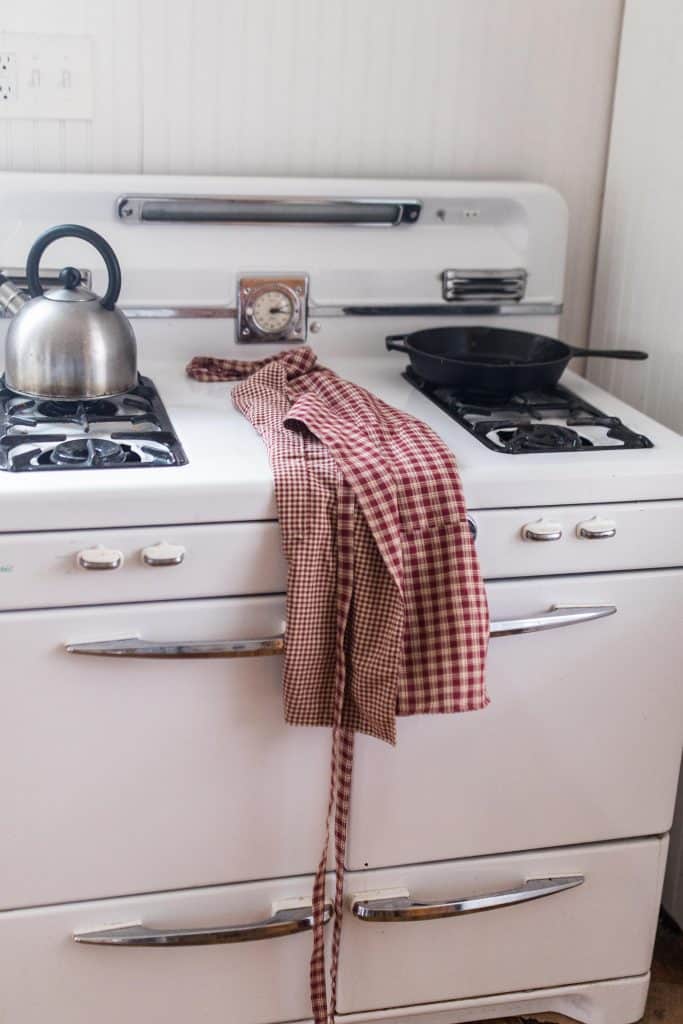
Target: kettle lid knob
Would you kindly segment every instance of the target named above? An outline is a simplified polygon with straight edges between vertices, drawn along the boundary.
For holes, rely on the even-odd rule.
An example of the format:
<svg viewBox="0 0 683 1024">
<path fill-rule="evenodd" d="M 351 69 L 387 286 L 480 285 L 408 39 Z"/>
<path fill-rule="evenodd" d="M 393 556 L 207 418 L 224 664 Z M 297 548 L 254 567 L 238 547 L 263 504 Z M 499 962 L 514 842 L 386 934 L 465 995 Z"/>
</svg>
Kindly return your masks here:
<svg viewBox="0 0 683 1024">
<path fill-rule="evenodd" d="M 63 287 L 70 290 L 74 290 L 81 284 L 83 279 L 80 270 L 72 266 L 67 266 L 62 269 L 59 274 L 59 280 Z"/>
</svg>

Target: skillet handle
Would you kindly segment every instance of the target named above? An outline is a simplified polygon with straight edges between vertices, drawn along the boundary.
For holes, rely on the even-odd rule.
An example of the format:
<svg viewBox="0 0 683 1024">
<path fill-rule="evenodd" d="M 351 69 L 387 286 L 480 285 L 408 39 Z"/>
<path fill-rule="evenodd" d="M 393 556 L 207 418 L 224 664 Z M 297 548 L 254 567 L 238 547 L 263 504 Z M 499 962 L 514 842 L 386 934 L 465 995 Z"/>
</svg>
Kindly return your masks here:
<svg viewBox="0 0 683 1024">
<path fill-rule="evenodd" d="M 386 337 L 385 342 L 387 350 L 393 350 L 408 353 L 408 348 L 406 347 L 407 335 L 395 335 Z"/>
<path fill-rule="evenodd" d="M 604 349 L 584 349 L 572 348 L 572 357 L 580 356 L 589 357 L 603 357 L 630 360 L 644 360 L 649 357 L 649 353 L 638 350 Z"/>
</svg>

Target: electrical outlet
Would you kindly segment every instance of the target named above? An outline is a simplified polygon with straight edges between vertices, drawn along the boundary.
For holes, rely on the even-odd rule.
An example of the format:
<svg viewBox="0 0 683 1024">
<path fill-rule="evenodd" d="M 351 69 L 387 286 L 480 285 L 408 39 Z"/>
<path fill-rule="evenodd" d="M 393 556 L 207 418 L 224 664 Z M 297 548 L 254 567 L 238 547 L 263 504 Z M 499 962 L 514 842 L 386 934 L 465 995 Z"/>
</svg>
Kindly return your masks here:
<svg viewBox="0 0 683 1024">
<path fill-rule="evenodd" d="M 53 119 L 64 120 L 93 118 L 93 106 L 92 40 L 86 36 L 12 34 L 0 32 L 0 118 Z"/>
</svg>

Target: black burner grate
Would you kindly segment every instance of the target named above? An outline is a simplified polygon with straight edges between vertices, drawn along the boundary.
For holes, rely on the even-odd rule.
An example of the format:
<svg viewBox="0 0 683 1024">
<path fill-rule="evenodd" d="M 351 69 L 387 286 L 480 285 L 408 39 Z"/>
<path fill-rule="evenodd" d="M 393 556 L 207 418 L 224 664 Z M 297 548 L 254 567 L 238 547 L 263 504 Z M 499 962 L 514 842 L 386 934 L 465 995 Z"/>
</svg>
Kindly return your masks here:
<svg viewBox="0 0 683 1024">
<path fill-rule="evenodd" d="M 188 461 L 153 382 L 148 378 L 139 375 L 137 387 L 122 396 L 78 402 L 30 398 L 9 390 L 0 377 L 0 470 L 21 472 L 164 466 L 181 466 Z M 75 434 L 72 426 L 80 428 Z"/>
<path fill-rule="evenodd" d="M 422 392 L 491 450 L 506 454 L 619 450 L 653 448 L 651 439 L 631 430 L 619 418 L 608 416 L 559 384 L 552 390 L 514 395 L 506 400 L 482 395 L 464 394 L 426 382 L 409 367 L 403 375 L 406 380 Z"/>
</svg>

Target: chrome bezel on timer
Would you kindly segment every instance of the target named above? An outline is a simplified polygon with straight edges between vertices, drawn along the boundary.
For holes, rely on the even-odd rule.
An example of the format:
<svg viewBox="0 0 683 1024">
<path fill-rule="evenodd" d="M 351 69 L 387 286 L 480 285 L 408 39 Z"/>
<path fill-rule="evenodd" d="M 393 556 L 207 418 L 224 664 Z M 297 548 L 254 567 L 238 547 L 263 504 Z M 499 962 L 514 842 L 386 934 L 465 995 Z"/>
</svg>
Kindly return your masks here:
<svg viewBox="0 0 683 1024">
<path fill-rule="evenodd" d="M 237 301 L 237 341 L 241 343 L 258 342 L 303 342 L 306 338 L 308 287 L 308 277 L 304 275 L 290 275 L 286 276 L 245 276 L 239 278 Z M 260 325 L 254 315 L 253 306 L 255 300 L 263 293 L 274 290 L 281 292 L 292 304 L 292 314 L 285 328 L 276 332 L 269 332 Z"/>
</svg>

